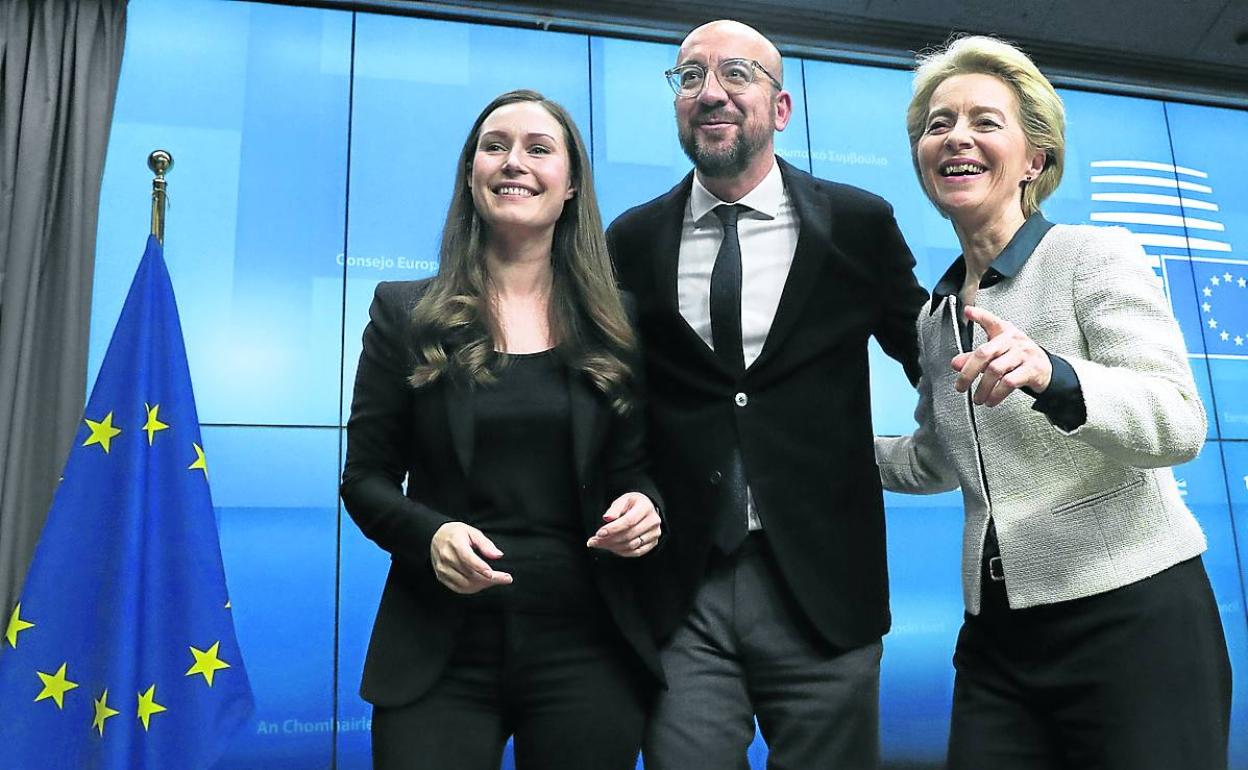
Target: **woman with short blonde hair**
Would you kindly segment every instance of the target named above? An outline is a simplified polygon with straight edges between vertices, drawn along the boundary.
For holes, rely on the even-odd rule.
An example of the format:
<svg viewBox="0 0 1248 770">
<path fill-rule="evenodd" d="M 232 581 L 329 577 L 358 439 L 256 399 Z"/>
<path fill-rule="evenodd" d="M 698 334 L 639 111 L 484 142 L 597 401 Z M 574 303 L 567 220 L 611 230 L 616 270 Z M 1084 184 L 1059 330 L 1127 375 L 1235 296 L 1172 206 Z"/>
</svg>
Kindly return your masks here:
<svg viewBox="0 0 1248 770">
<path fill-rule="evenodd" d="M 1179 329 L 1138 242 L 1124 229 L 1051 224 L 1038 206 L 1056 188 L 1062 174 L 1065 114 L 1058 94 L 1025 54 L 1001 40 L 968 36 L 920 58 L 907 119 L 915 170 L 928 198 L 950 221 L 964 251 L 939 280 L 917 321 L 922 368 L 915 434 L 875 440 L 883 486 L 893 491 L 929 493 L 961 487 L 965 512 L 962 559 L 965 618 L 958 640 L 948 763 L 950 770 L 1092 768 L 1128 770 L 1225 770 L 1229 729 L 1230 667 L 1219 614 L 1200 556 L 1207 546 L 1203 532 L 1184 502 L 1170 467 L 1194 459 L 1206 438 L 1206 418 Z"/>
<path fill-rule="evenodd" d="M 1045 151 L 1045 166 L 1022 192 L 1022 209 L 1026 216 L 1039 211 L 1039 205 L 1059 186 L 1064 170 L 1065 148 L 1065 113 L 1063 103 L 1052 85 L 1026 54 L 1008 43 L 991 37 L 973 36 L 956 39 L 946 47 L 920 57 L 915 74 L 912 98 L 907 108 L 906 123 L 914 160 L 913 151 L 924 132 L 931 95 L 941 83 L 953 76 L 978 73 L 997 77 L 1013 91 L 1018 104 L 1021 129 L 1031 146 Z"/>
</svg>

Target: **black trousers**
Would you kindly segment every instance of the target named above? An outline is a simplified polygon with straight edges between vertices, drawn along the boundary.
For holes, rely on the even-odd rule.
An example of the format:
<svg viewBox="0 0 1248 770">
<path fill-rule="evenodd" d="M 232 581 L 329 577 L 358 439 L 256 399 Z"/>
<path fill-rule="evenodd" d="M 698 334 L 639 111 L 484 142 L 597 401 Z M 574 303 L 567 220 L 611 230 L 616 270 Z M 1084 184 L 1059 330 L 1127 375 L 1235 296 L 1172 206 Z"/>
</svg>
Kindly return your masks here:
<svg viewBox="0 0 1248 770">
<path fill-rule="evenodd" d="M 956 672 L 948 767 L 952 770 L 1012 769 L 1145 770 L 1226 770 L 1231 696 L 1230 664 L 1218 611 L 1201 559 L 1194 558 L 1134 584 L 1091 597 L 1021 610 L 1008 609 L 1003 584 L 986 578 L 980 616 L 967 615 L 958 640 L 954 661 Z"/>
<path fill-rule="evenodd" d="M 395 708 L 374 708 L 372 732 L 374 768 L 389 770 L 498 770 L 507 737 L 514 736 L 516 770 L 633 770 L 639 752 L 645 720 L 654 685 L 609 622 L 578 616 L 524 614 L 488 611 L 471 613 L 459 635 L 455 653 L 437 683 L 417 703 Z"/>
</svg>

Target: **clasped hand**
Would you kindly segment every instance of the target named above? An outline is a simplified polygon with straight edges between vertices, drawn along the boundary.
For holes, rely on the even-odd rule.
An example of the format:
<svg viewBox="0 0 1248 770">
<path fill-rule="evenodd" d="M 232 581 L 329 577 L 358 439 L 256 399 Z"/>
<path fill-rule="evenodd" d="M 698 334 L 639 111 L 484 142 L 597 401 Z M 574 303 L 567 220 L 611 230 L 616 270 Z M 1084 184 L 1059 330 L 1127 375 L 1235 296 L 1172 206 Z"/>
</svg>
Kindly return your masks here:
<svg viewBox="0 0 1248 770">
<path fill-rule="evenodd" d="M 444 586 L 459 594 L 474 594 L 492 586 L 510 584 L 513 578 L 509 573 L 492 569 L 485 559 L 495 560 L 502 557 L 503 553 L 481 530 L 462 522 L 449 522 L 437 528 L 430 546 L 431 561 L 435 575 Z"/>
<path fill-rule="evenodd" d="M 645 495 L 639 492 L 628 492 L 615 499 L 602 517 L 604 524 L 586 543 L 587 547 L 603 549 L 623 558 L 641 557 L 655 548 L 662 533 L 661 519 L 652 501 Z"/>
<path fill-rule="evenodd" d="M 978 380 L 972 399 L 976 405 L 996 406 L 1015 390 L 1022 387 L 1028 387 L 1037 394 L 1048 388 L 1052 373 L 1052 365 L 1047 353 L 1033 340 L 1011 323 L 982 308 L 967 305 L 964 310 L 965 318 L 983 328 L 989 340 L 972 351 L 955 356 L 951 362 L 952 369 L 958 373 L 954 386 L 958 392 L 966 392 Z"/>
<path fill-rule="evenodd" d="M 503 553 L 481 530 L 463 522 L 449 522 L 437 528 L 430 545 L 431 562 L 436 578 L 449 589 L 460 594 L 474 594 L 493 586 L 511 584 L 513 579 L 510 573 L 493 569 L 488 562 L 502 557 Z M 604 524 L 586 543 L 587 547 L 603 549 L 623 558 L 641 557 L 655 548 L 662 533 L 661 519 L 651 500 L 640 492 L 629 492 L 617 498 L 602 516 Z"/>
</svg>

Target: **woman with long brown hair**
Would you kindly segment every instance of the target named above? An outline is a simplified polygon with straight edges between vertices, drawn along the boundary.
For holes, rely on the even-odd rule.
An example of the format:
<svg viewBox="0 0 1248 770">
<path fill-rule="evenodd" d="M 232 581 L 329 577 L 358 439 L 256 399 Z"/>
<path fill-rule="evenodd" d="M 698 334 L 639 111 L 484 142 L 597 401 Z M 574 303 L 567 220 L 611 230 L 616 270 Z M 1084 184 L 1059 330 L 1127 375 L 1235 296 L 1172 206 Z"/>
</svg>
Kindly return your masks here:
<svg viewBox="0 0 1248 770">
<path fill-rule="evenodd" d="M 634 592 L 635 560 L 655 549 L 662 532 L 655 491 L 645 471 L 635 338 L 608 259 L 585 146 L 566 110 L 532 91 L 513 91 L 497 97 L 478 115 L 460 154 L 436 277 L 423 281 L 378 285 L 357 373 L 341 493 L 347 510 L 363 532 L 393 556 L 366 661 L 361 695 L 372 704 L 375 767 L 497 769 L 503 745 L 514 734 L 517 768 L 633 768 L 648 702 L 663 676 Z"/>
</svg>

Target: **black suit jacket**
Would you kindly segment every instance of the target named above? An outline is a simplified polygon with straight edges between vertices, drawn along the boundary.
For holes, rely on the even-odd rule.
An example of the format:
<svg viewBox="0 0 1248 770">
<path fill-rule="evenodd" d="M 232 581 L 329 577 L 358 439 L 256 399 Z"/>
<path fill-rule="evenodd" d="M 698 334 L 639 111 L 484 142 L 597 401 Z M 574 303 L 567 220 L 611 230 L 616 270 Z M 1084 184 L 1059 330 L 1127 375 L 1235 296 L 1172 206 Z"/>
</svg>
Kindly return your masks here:
<svg viewBox="0 0 1248 770">
<path fill-rule="evenodd" d="M 660 637 L 670 633 L 685 615 L 710 555 L 713 516 L 734 445 L 739 444 L 757 510 L 785 581 L 802 610 L 825 640 L 844 650 L 878 639 L 890 628 L 882 493 L 873 449 L 867 341 L 873 334 L 886 352 L 903 364 L 912 382 L 918 382 L 917 312 L 927 297 L 913 275 L 914 262 L 886 201 L 859 189 L 817 179 L 779 160 L 782 178 L 800 221 L 799 241 L 779 306 L 761 354 L 738 381 L 680 315 L 677 296 L 677 267 L 682 223 L 692 183 L 692 174 L 667 194 L 622 214 L 608 229 L 608 241 L 622 285 L 636 297 L 648 382 L 649 443 L 657 481 L 665 496 L 669 540 L 652 579 L 670 586 L 649 608 Z M 749 402 L 735 405 L 742 392 Z"/>
<path fill-rule="evenodd" d="M 444 380 L 416 391 L 405 382 L 415 362 L 410 339 L 410 312 L 429 282 L 381 282 L 375 292 L 355 383 L 341 493 L 346 509 L 364 534 L 390 553 L 392 560 L 365 662 L 361 696 L 375 705 L 394 706 L 413 702 L 438 678 L 450 654 L 464 614 L 464 601 L 436 580 L 431 566 L 430 545 L 435 532 L 444 522 L 470 519 L 468 477 L 472 464 L 474 417 L 472 391 Z M 626 491 L 643 491 L 658 505 L 661 500 L 645 472 L 643 446 L 644 419 L 637 408 L 630 418 L 619 417 L 582 374 L 569 378 L 573 448 L 580 510 L 587 538 L 602 525 L 601 515 L 613 498 Z M 625 640 L 658 683 L 663 679 L 649 627 L 641 614 L 635 596 L 636 562 L 594 551 L 594 577 L 605 604 Z"/>
</svg>

